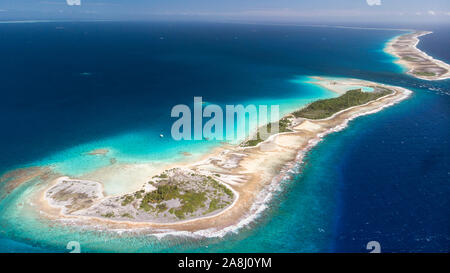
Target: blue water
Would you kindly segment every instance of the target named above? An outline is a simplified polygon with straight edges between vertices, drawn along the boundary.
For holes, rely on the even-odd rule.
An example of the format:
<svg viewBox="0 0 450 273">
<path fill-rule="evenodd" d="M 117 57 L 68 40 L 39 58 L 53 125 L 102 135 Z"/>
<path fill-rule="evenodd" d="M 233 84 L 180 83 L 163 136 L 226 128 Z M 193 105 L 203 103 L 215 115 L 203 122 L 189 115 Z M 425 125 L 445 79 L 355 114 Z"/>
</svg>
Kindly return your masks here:
<svg viewBox="0 0 450 273">
<path fill-rule="evenodd" d="M 429 252 L 442 251 L 446 252 L 450 251 L 449 216 L 449 205 L 448 194 L 450 190 L 449 180 L 450 176 L 449 153 L 450 149 L 449 136 L 449 96 L 438 96 L 414 89 L 416 93 L 409 101 L 380 113 L 375 117 L 370 116 L 361 121 L 356 121 L 348 131 L 342 132 L 342 138 L 352 139 L 353 143 L 338 151 L 343 160 L 338 165 L 339 170 L 336 180 L 339 184 L 340 200 L 338 226 L 334 250 L 348 252 L 363 248 L 371 240 L 379 241 L 385 252 Z M 365 160 L 359 160 L 365 156 Z"/>
<path fill-rule="evenodd" d="M 224 104 L 277 102 L 286 113 L 314 99 L 335 95 L 313 85 L 303 84 L 306 75 L 316 75 L 358 78 L 402 86 L 414 90 L 414 95 L 410 99 L 374 115 L 362 117 L 352 122 L 346 130 L 329 136 L 310 152 L 300 174 L 283 183 L 283 187 L 260 218 L 237 233 L 214 239 L 167 238 L 160 240 L 153 237 L 140 238 L 95 232 L 76 231 L 50 226 L 29 215 L 27 211 L 13 208 L 18 200 L 32 194 L 27 185 L 18 189 L 0 203 L 0 252 L 66 251 L 65 244 L 72 240 L 81 241 L 84 251 L 195 252 L 366 252 L 365 245 L 371 240 L 379 241 L 384 252 L 449 251 L 450 209 L 448 200 L 450 167 L 449 148 L 449 81 L 424 82 L 401 73 L 403 69 L 393 63 L 394 58 L 381 51 L 385 42 L 402 32 L 389 31 L 258 25 L 98 22 L 90 23 L 0 24 L 2 61 L 0 68 L 2 99 L 0 103 L 0 117 L 3 128 L 0 138 L 0 172 L 19 166 L 54 163 L 64 173 L 75 175 L 106 165 L 112 156 L 126 163 L 176 158 L 182 151 L 194 151 L 200 154 L 218 143 L 204 141 L 176 142 L 168 138 L 159 139 L 159 134 L 170 135 L 170 108 L 178 103 L 192 104 L 194 96 L 201 96 L 209 103 Z M 448 36 L 433 36 L 447 33 L 442 25 L 435 34 L 424 37 L 421 47 L 433 56 L 450 59 L 442 48 L 448 43 Z M 112 153 L 105 158 L 88 159 L 79 154 L 102 147 L 112 148 Z"/>
</svg>

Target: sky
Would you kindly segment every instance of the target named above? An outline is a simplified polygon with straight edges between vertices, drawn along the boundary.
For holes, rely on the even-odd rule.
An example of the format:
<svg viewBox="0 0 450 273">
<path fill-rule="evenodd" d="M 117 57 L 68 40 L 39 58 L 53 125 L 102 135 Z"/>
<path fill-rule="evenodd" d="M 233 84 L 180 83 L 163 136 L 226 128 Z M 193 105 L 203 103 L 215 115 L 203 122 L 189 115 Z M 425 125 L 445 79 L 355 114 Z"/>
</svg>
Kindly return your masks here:
<svg viewBox="0 0 450 273">
<path fill-rule="evenodd" d="M 347 22 L 441 22 L 450 23 L 450 0 L 307 0 L 178 0 L 0 0 L 0 21 L 32 19 L 118 19 L 123 20 L 168 19 L 191 20 L 219 20 L 274 21 Z"/>
</svg>

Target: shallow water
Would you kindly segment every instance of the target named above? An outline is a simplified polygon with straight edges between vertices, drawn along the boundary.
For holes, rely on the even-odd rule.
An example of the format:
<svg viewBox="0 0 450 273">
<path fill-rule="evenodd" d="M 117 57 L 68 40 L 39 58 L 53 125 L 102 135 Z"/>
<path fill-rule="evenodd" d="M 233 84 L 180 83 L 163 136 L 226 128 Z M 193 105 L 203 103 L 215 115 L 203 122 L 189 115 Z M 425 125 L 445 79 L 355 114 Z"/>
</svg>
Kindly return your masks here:
<svg viewBox="0 0 450 273">
<path fill-rule="evenodd" d="M 179 160 L 185 150 L 198 156 L 221 143 L 212 141 L 189 141 L 177 142 L 168 137 L 160 138 L 159 134 L 170 135 L 170 108 L 178 103 L 193 104 L 193 96 L 201 95 L 205 102 L 219 104 L 280 104 L 282 113 L 287 113 L 316 99 L 337 96 L 317 86 L 305 83 L 307 75 L 353 77 L 411 88 L 416 93 L 410 99 L 379 113 L 352 121 L 346 130 L 329 136 L 310 152 L 300 174 L 285 182 L 268 207 L 255 222 L 223 238 L 192 238 L 184 236 L 168 236 L 161 239 L 125 233 L 120 234 L 64 227 L 43 221 L 24 202 L 40 185 L 25 185 L 0 202 L 0 251 L 34 252 L 39 251 L 64 252 L 67 241 L 80 241 L 83 251 L 158 252 L 322 252 L 339 251 L 366 252 L 365 245 L 370 240 L 379 240 L 386 251 L 448 251 L 449 206 L 448 199 L 449 158 L 447 153 L 449 130 L 449 81 L 424 82 L 402 74 L 403 69 L 392 62 L 394 58 L 382 52 L 385 42 L 401 32 L 281 26 L 232 25 L 217 24 L 118 23 L 56 23 L 0 25 L 0 31 L 6 39 L 0 47 L 6 53 L 5 62 L 0 65 L 0 73 L 4 87 L 1 111 L 2 123 L 6 129 L 0 145 L 5 152 L 0 157 L 1 169 L 38 164 L 51 164 L 61 173 L 76 176 L 109 164 L 111 158 L 126 163 Z M 112 151 L 106 156 L 89 156 L 84 153 L 98 148 L 108 148 Z M 17 84 L 17 75 L 29 75 L 29 80 Z M 125 185 L 110 185 L 110 192 L 119 191 Z M 56 30 L 62 24 L 65 31 Z"/>
</svg>

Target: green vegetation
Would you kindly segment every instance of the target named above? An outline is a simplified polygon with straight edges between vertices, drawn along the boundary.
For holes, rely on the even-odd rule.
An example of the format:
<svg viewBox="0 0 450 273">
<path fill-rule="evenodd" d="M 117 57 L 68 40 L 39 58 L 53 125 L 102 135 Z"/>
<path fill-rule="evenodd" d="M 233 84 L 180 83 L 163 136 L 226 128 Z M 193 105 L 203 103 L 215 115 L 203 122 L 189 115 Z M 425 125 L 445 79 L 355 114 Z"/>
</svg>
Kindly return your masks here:
<svg viewBox="0 0 450 273">
<path fill-rule="evenodd" d="M 167 210 L 167 205 L 164 203 L 160 204 L 159 203 L 156 207 L 158 211 L 159 212 L 163 212 Z"/>
<path fill-rule="evenodd" d="M 168 178 L 168 175 L 165 173 L 163 173 L 159 175 L 158 178 L 164 179 Z"/>
<path fill-rule="evenodd" d="M 192 192 L 189 191 L 182 195 L 181 202 L 182 206 L 181 207 L 176 209 L 175 213 L 178 218 L 184 218 L 186 213 L 194 213 L 198 208 L 203 207 L 205 206 L 204 202 L 207 200 L 206 195 L 204 192 L 200 193 Z"/>
<path fill-rule="evenodd" d="M 159 175 L 156 175 L 152 177 L 153 179 L 158 178 L 162 180 L 167 179 L 169 177 L 167 173 L 164 172 Z M 153 181 L 149 181 L 150 184 L 152 184 L 155 182 Z"/>
<path fill-rule="evenodd" d="M 404 59 L 404 60 L 412 62 L 417 61 L 417 59 L 412 57 L 407 57 L 409 56 L 401 58 Z"/>
<path fill-rule="evenodd" d="M 299 117 L 311 119 L 321 119 L 329 117 L 335 113 L 353 106 L 361 105 L 386 95 L 387 95 L 393 92 L 387 89 L 383 89 L 378 91 L 370 92 L 364 92 L 360 89 L 356 89 L 348 91 L 344 94 L 336 98 L 326 99 L 316 101 L 310 104 L 304 108 L 300 110 L 293 113 L 294 116 L 298 118 Z"/>
<path fill-rule="evenodd" d="M 214 200 L 210 200 L 212 201 L 210 202 L 208 211 L 205 213 L 209 213 L 214 211 L 218 209 L 219 209 L 219 205 L 220 201 L 217 199 L 212 199 Z"/>
<path fill-rule="evenodd" d="M 103 214 L 102 216 L 107 218 L 111 218 L 115 216 L 113 212 L 108 212 L 110 213 Z"/>
<path fill-rule="evenodd" d="M 144 190 L 137 191 L 132 194 L 126 195 L 121 198 L 122 206 L 138 201 L 138 209 L 150 214 L 168 213 L 173 215 L 180 219 L 184 219 L 188 216 L 193 216 L 198 215 L 195 213 L 201 213 L 205 214 L 225 207 L 231 203 L 229 199 L 233 199 L 234 193 L 229 188 L 215 180 L 216 177 L 220 177 L 220 174 L 214 174 L 207 176 L 189 172 L 180 173 L 177 169 L 172 172 L 169 170 L 153 178 L 165 178 L 151 184 L 157 189 L 147 192 Z"/>
<path fill-rule="evenodd" d="M 291 132 L 292 131 L 287 128 L 289 127 L 291 123 L 288 118 L 284 118 L 280 120 L 279 121 L 279 129 L 277 133 Z M 260 135 L 260 131 L 259 128 L 256 137 L 256 139 L 252 139 L 248 140 L 242 144 L 242 146 L 247 147 L 251 147 L 255 146 L 261 142 L 262 142 L 266 139 L 262 139 Z M 267 125 L 267 130 L 269 134 L 270 135 L 274 134 L 272 131 L 272 124 L 274 123 L 270 123 L 268 124 Z"/>
<path fill-rule="evenodd" d="M 145 199 L 141 202 L 140 207 L 140 209 L 142 209 L 147 212 L 152 211 L 156 208 L 155 207 L 151 205 L 147 202 L 144 201 Z"/>
<path fill-rule="evenodd" d="M 229 188 L 213 179 L 210 179 L 210 181 L 215 189 L 223 191 L 223 192 L 231 198 L 233 198 L 234 194 L 233 193 Z"/>
<path fill-rule="evenodd" d="M 131 214 L 127 213 L 125 213 L 120 216 L 124 217 L 129 218 L 134 218 Z"/>
<path fill-rule="evenodd" d="M 258 145 L 259 143 L 264 141 L 260 136 L 259 132 L 258 131 L 256 139 L 251 139 L 246 141 L 242 146 L 247 147 L 252 147 Z"/>
<path fill-rule="evenodd" d="M 142 194 L 146 192 L 144 190 L 140 190 L 140 191 L 135 192 L 134 196 L 136 199 L 140 199 L 144 196 Z"/>
<path fill-rule="evenodd" d="M 279 121 L 279 132 L 281 133 L 286 132 L 290 132 L 293 131 L 288 129 L 288 128 L 291 124 L 290 120 L 288 118 L 284 118 L 280 120 Z M 271 124 L 269 124 L 270 129 L 271 128 Z"/>
<path fill-rule="evenodd" d="M 167 210 L 167 205 L 160 202 L 168 201 L 174 199 L 180 199 L 181 206 L 175 209 L 171 208 L 168 212 L 174 214 L 180 219 L 185 218 L 185 215 L 189 213 L 194 213 L 198 208 L 206 206 L 204 203 L 207 199 L 205 192 L 199 193 L 193 191 L 187 190 L 183 191 L 179 189 L 176 185 L 159 185 L 155 191 L 150 192 L 145 195 L 140 205 L 140 208 L 147 212 L 157 210 L 157 212 L 162 212 Z M 156 208 L 151 204 L 157 204 Z"/>
<path fill-rule="evenodd" d="M 180 219 L 184 219 L 185 217 L 184 213 L 180 210 L 176 209 L 178 210 L 174 210 L 174 213 L 176 217 Z"/>
<path fill-rule="evenodd" d="M 169 200 L 177 198 L 180 194 L 176 185 L 159 185 L 155 191 L 150 192 L 145 195 L 141 204 L 144 203 L 160 203 L 160 202 Z"/>
<path fill-rule="evenodd" d="M 429 72 L 423 71 L 425 72 L 420 71 L 418 72 L 414 72 L 415 75 L 422 76 L 435 76 L 435 73 L 431 72 Z"/>
<path fill-rule="evenodd" d="M 203 213 L 203 214 L 207 214 L 217 210 L 220 209 L 224 208 L 225 206 L 229 204 L 228 202 L 221 204 L 219 199 L 213 199 L 212 201 L 211 199 L 208 210 Z"/>
<path fill-rule="evenodd" d="M 290 122 L 288 118 L 287 117 L 283 118 L 278 121 L 279 127 L 279 133 L 287 132 L 291 132 L 292 131 L 287 128 L 290 126 Z M 267 131 L 270 133 L 272 133 L 272 124 L 275 124 L 273 123 L 269 123 L 267 126 Z"/>
<path fill-rule="evenodd" d="M 129 204 L 134 201 L 134 197 L 131 195 L 126 195 L 124 198 L 124 199 L 121 204 L 123 206 L 125 206 Z"/>
</svg>

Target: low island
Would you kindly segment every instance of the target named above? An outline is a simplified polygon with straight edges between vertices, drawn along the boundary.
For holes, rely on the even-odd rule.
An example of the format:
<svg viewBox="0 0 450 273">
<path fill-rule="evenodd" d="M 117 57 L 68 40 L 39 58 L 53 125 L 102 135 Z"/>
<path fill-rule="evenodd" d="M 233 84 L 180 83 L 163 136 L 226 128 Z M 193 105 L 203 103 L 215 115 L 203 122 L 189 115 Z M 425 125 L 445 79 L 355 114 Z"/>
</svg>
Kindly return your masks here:
<svg viewBox="0 0 450 273">
<path fill-rule="evenodd" d="M 264 139 L 246 140 L 239 145 L 226 144 L 211 151 L 193 162 L 192 157 L 186 157 L 182 162 L 172 163 L 162 162 L 158 165 L 145 163 L 133 164 L 115 163 L 80 176 L 71 178 L 45 167 L 26 169 L 7 174 L 2 179 L 6 184 L 11 183 L 11 188 L 27 182 L 29 178 L 40 178 L 42 187 L 30 202 L 43 218 L 66 225 L 74 225 L 92 229 L 125 230 L 157 235 L 169 232 L 189 232 L 206 236 L 215 236 L 246 225 L 264 209 L 273 192 L 281 180 L 289 176 L 293 167 L 302 162 L 305 154 L 328 134 L 344 129 L 349 121 L 359 116 L 374 113 L 405 99 L 412 93 L 408 89 L 355 79 L 312 77 L 311 84 L 319 85 L 336 93 L 336 97 L 328 99 L 316 101 L 281 118 L 278 132 L 274 132 Z M 111 194 L 105 192 L 102 181 L 107 181 L 112 177 L 125 179 L 131 183 L 127 192 Z"/>
<path fill-rule="evenodd" d="M 391 40 L 387 45 L 385 49 L 386 52 L 398 58 L 397 63 L 405 67 L 408 71 L 407 73 L 415 77 L 425 80 L 442 80 L 450 78 L 450 65 L 434 58 L 417 48 L 418 43 L 420 42 L 419 37 L 433 33 L 429 31 L 414 31 L 409 33 L 398 36 Z"/>
</svg>

